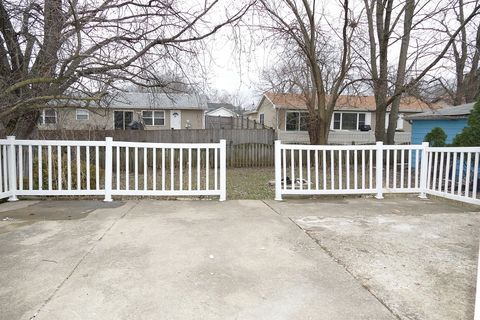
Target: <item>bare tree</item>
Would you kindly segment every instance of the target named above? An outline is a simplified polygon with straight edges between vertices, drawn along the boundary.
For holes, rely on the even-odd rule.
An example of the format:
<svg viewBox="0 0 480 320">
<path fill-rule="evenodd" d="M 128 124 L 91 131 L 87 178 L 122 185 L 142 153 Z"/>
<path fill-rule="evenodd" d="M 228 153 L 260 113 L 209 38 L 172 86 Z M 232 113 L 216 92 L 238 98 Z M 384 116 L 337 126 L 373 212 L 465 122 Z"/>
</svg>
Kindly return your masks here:
<svg viewBox="0 0 480 320">
<path fill-rule="evenodd" d="M 26 137 L 33 129 L 39 116 L 38 110 L 52 102 L 76 100 L 86 104 L 99 101 L 108 89 L 115 88 L 124 81 L 138 85 L 158 87 L 165 83 L 151 80 L 161 73 L 159 66 L 173 64 L 182 67 L 184 63 L 193 60 L 201 48 L 199 43 L 223 27 L 237 22 L 252 4 L 248 2 L 226 8 L 217 0 L 190 3 L 186 8 L 181 7 L 181 3 L 170 0 L 152 0 L 147 3 L 139 0 L 96 0 L 1 0 L 0 5 L 0 81 L 1 95 L 0 115 L 7 132 Z M 181 56 L 190 58 L 182 60 Z"/>
<path fill-rule="evenodd" d="M 419 37 L 412 47 L 411 38 L 414 31 L 424 34 L 428 32 L 438 34 L 438 29 L 434 26 L 437 16 L 451 9 L 456 5 L 448 1 L 434 6 L 430 8 L 427 2 L 422 3 L 418 0 L 406 0 L 401 3 L 397 3 L 392 0 L 364 0 L 366 11 L 370 57 L 368 64 L 368 71 L 376 101 L 376 121 L 375 134 L 377 141 L 383 141 L 393 145 L 401 97 L 402 94 L 413 88 L 442 60 L 457 36 L 464 30 L 466 25 L 478 14 L 480 8 L 477 3 L 473 4 L 471 11 L 453 32 L 445 38 L 429 36 L 429 39 Z M 389 83 L 389 59 L 393 61 L 392 56 L 396 61 L 396 75 L 393 83 Z M 390 114 L 387 134 L 385 134 L 385 117 L 390 106 Z M 395 46 L 397 41 L 401 41 L 399 54 Z M 398 26 L 403 20 L 403 27 L 400 31 Z M 389 95 L 389 91 L 394 93 Z"/>
<path fill-rule="evenodd" d="M 479 21 L 474 21 L 471 25 L 464 28 L 458 34 L 449 51 L 446 55 L 447 61 L 447 65 L 444 70 L 445 74 L 438 79 L 451 101 L 452 105 L 459 105 L 463 103 L 473 102 L 479 97 L 480 81 L 478 72 L 480 55 L 480 25 Z M 440 21 L 445 33 L 450 37 L 456 26 L 452 25 L 452 21 L 460 25 L 464 23 L 465 19 L 465 2 L 462 0 L 458 0 L 458 4 L 451 12 L 445 13 L 442 20 Z M 454 70 L 453 77 L 455 81 L 450 81 L 449 76 L 453 73 L 448 71 L 449 69 Z M 453 63 L 454 68 L 451 67 L 450 63 Z"/>
<path fill-rule="evenodd" d="M 316 6 L 316 1 L 302 0 L 281 0 L 275 1 L 259 0 L 259 12 L 267 15 L 261 17 L 265 22 L 262 27 L 269 32 L 274 40 L 293 54 L 286 59 L 289 63 L 283 64 L 281 73 L 287 72 L 291 75 L 283 85 L 288 90 L 298 90 L 305 98 L 309 114 L 308 131 L 311 144 L 327 144 L 330 124 L 334 108 L 339 96 L 348 85 L 347 76 L 352 65 L 352 57 L 351 44 L 357 22 L 352 16 L 348 0 L 341 1 L 342 14 L 340 27 L 336 28 L 338 24 L 328 20 L 322 9 Z M 336 37 L 340 44 L 336 47 L 331 45 Z M 326 61 L 331 58 L 333 61 Z"/>
</svg>

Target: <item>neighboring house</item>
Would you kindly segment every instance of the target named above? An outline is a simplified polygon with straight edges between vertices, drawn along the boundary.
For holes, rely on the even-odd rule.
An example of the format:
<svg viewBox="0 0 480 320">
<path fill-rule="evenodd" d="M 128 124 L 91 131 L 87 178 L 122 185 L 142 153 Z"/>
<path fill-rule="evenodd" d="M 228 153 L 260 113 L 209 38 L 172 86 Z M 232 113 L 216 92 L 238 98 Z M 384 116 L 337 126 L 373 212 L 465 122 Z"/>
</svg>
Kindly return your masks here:
<svg viewBox="0 0 480 320">
<path fill-rule="evenodd" d="M 408 120 L 411 124 L 412 128 L 412 144 L 421 144 L 424 140 L 425 136 L 435 127 L 439 127 L 443 129 L 447 135 L 446 143 L 450 144 L 455 136 L 462 131 L 463 128 L 467 126 L 467 119 L 471 112 L 474 106 L 474 102 L 457 106 L 450 106 L 443 108 L 434 110 L 427 112 L 409 116 L 404 119 Z"/>
<path fill-rule="evenodd" d="M 111 98 L 107 106 L 80 107 L 81 103 L 71 102 L 65 106 L 42 110 L 38 126 L 39 130 L 53 130 L 57 129 L 66 130 L 111 130 L 116 129 L 120 130 L 131 129 L 132 125 L 146 130 L 177 129 L 205 129 L 205 113 L 207 109 L 206 98 L 195 94 L 175 94 L 128 92 L 127 93 L 120 93 Z"/>
<path fill-rule="evenodd" d="M 220 107 L 220 108 L 210 111 L 209 110 L 206 114 L 206 116 L 215 117 L 237 117 L 238 115 L 233 111 L 229 109 L 223 108 L 225 107 Z"/>
<path fill-rule="evenodd" d="M 234 119 L 240 116 L 236 111 L 238 110 L 231 104 L 227 103 L 207 103 L 208 109 L 205 115 L 205 128 L 209 129 L 211 128 L 215 128 L 230 129 L 234 128 Z"/>
<path fill-rule="evenodd" d="M 294 94 L 283 94 L 266 92 L 262 97 L 256 109 L 247 115 L 250 119 L 277 129 L 279 139 L 286 142 L 308 142 L 307 121 L 308 115 L 306 103 L 303 96 Z M 355 143 L 371 143 L 375 141 L 374 135 L 375 125 L 375 101 L 374 96 L 350 96 L 344 95 L 339 97 L 331 122 L 329 139 L 330 143 L 338 144 Z M 411 127 L 409 123 L 403 120 L 405 116 L 430 110 L 428 105 L 412 97 L 406 97 L 401 100 L 397 131 L 396 139 L 398 143 L 409 143 Z M 388 125 L 388 113 L 386 123 Z"/>
<path fill-rule="evenodd" d="M 237 112 L 237 108 L 231 104 L 229 103 L 213 103 L 209 102 L 207 103 L 208 109 L 206 115 L 209 116 L 231 117 L 235 117 L 239 115 Z"/>
</svg>

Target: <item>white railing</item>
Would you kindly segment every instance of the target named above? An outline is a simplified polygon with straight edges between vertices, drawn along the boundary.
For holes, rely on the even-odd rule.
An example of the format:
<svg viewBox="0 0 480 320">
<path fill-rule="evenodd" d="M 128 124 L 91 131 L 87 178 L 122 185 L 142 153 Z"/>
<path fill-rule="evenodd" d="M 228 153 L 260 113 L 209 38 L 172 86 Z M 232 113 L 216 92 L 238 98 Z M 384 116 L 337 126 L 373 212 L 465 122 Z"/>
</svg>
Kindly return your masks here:
<svg viewBox="0 0 480 320">
<path fill-rule="evenodd" d="M 289 145 L 276 141 L 275 157 L 276 179 L 276 191 L 276 199 L 281 199 L 281 194 L 344 194 L 377 193 L 374 179 L 376 179 L 373 158 L 374 152 L 377 146 L 368 145 L 364 146 L 335 146 L 325 145 L 321 146 L 311 145 Z"/>
<path fill-rule="evenodd" d="M 317 195 L 340 194 L 375 194 L 377 198 L 382 198 L 384 193 L 419 193 L 422 198 L 430 194 L 480 205 L 480 200 L 478 196 L 479 166 L 480 148 L 430 148 L 426 142 L 421 145 L 384 145 L 378 141 L 376 145 L 346 146 L 288 145 L 276 140 L 275 147 L 275 200 L 281 200 L 283 195 Z"/>
<path fill-rule="evenodd" d="M 378 169 L 383 178 L 383 192 L 388 193 L 412 193 L 421 191 L 421 167 L 422 151 L 428 145 L 384 145 L 380 144 L 381 148 L 379 149 L 383 154 L 383 164 L 379 164 Z"/>
<path fill-rule="evenodd" d="M 0 141 L 0 198 L 8 197 L 12 202 L 19 196 L 56 196 L 101 195 L 105 197 L 105 201 L 111 201 L 114 195 L 133 196 L 219 196 L 221 201 L 226 200 L 226 142 L 202 144 L 177 144 L 120 142 L 107 138 L 103 141 L 27 140 L 16 140 L 13 136 Z"/>
<path fill-rule="evenodd" d="M 427 180 L 426 185 L 427 193 L 456 200 L 475 204 L 479 203 L 478 191 L 479 183 L 479 165 L 480 147 L 457 147 L 453 148 L 426 148 L 429 155 Z"/>
<path fill-rule="evenodd" d="M 10 190 L 15 190 L 15 186 L 10 185 L 16 181 L 13 179 L 9 179 L 9 176 L 11 176 L 13 167 L 9 165 L 13 152 L 14 148 L 12 144 L 12 139 L 5 140 L 0 140 L 0 198 L 4 198 L 9 197 L 13 200 L 16 200 L 16 195 Z"/>
</svg>

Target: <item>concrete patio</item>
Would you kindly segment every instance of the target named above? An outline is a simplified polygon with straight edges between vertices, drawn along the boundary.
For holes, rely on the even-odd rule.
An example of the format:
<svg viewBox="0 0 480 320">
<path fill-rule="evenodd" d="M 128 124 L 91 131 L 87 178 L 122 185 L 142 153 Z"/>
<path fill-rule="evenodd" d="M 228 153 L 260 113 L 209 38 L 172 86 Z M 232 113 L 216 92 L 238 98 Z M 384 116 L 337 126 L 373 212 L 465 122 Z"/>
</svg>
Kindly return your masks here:
<svg viewBox="0 0 480 320">
<path fill-rule="evenodd" d="M 0 319 L 451 319 L 472 319 L 480 218 L 477 209 L 439 200 L 419 200 L 415 198 L 396 197 L 382 200 L 355 198 L 324 200 L 254 201 L 186 201 L 133 200 L 108 203 L 97 201 L 23 201 L 0 204 Z"/>
</svg>

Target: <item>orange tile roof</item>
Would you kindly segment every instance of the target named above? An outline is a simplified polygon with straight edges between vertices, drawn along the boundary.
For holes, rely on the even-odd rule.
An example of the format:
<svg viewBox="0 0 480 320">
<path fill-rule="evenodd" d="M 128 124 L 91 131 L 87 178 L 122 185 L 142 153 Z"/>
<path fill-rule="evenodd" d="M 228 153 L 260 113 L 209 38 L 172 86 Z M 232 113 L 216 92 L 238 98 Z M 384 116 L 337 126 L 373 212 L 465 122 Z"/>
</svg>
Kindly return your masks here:
<svg viewBox="0 0 480 320">
<path fill-rule="evenodd" d="M 341 95 L 337 101 L 336 110 L 352 110 L 375 111 L 375 100 L 374 96 Z M 289 94 L 268 92 L 264 94 L 278 109 L 290 109 L 307 110 L 305 96 L 298 94 Z M 405 112 L 424 112 L 429 110 L 438 108 L 440 106 L 434 105 L 430 105 L 430 106 L 418 99 L 413 97 L 402 97 L 400 105 L 400 111 Z"/>
</svg>

